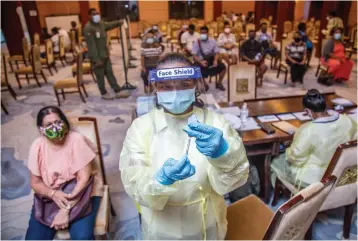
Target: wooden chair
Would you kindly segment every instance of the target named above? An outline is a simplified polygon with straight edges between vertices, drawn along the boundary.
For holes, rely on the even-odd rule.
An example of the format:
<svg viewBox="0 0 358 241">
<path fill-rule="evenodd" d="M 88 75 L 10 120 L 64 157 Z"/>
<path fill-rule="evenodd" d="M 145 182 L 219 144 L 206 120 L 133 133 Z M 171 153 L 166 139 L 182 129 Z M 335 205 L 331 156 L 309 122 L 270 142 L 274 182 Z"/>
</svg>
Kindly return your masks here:
<svg viewBox="0 0 358 241">
<path fill-rule="evenodd" d="M 83 75 L 88 74 L 90 74 L 92 77 L 95 83 L 97 83 L 97 81 L 92 68 L 92 63 L 88 60 L 85 59 L 82 63 L 82 73 Z M 72 65 L 72 73 L 73 77 L 75 77 L 77 72 L 77 65 L 76 63 Z M 81 52 L 83 55 L 83 50 L 80 46 L 76 45 L 74 48 L 75 53 L 77 52 Z M 76 58 L 76 53 L 75 56 Z"/>
<path fill-rule="evenodd" d="M 29 85 L 30 81 L 30 75 L 32 74 L 31 78 L 34 78 L 37 83 L 38 86 L 41 87 L 41 85 L 37 77 L 37 75 L 41 75 L 45 82 L 47 84 L 47 80 L 43 72 L 42 67 L 40 53 L 40 47 L 36 45 L 34 45 L 31 50 L 31 66 L 26 66 L 17 70 L 15 70 L 15 76 L 20 90 L 22 88 L 21 84 L 20 79 L 26 79 Z M 20 78 L 21 75 L 25 75 L 25 78 Z"/>
<path fill-rule="evenodd" d="M 65 94 L 74 93 L 79 93 L 81 98 L 84 103 L 86 103 L 86 99 L 85 101 L 83 94 L 82 96 L 81 88 L 82 88 L 87 98 L 88 96 L 83 81 L 83 74 L 82 61 L 83 57 L 82 52 L 77 52 L 76 55 L 76 78 L 69 78 L 56 81 L 56 82 L 53 87 L 57 100 L 59 106 L 60 106 L 59 93 L 60 89 L 64 100 L 65 100 Z M 65 92 L 65 89 L 78 89 L 76 90 L 72 90 Z"/>
<path fill-rule="evenodd" d="M 337 176 L 337 181 L 327 198 L 320 208 L 320 212 L 340 207 L 345 207 L 345 214 L 343 228 L 343 237 L 348 240 L 349 236 L 352 217 L 357 200 L 357 140 L 340 145 L 337 149 L 330 162 L 322 179 L 323 180 L 332 175 Z M 297 188 L 289 182 L 283 177 L 277 175 L 275 186 L 274 197 L 271 205 L 276 206 L 278 198 L 280 194 L 284 189 L 287 189 L 294 194 L 300 191 Z"/>
<path fill-rule="evenodd" d="M 291 36 L 293 31 L 292 22 L 290 21 L 284 21 L 283 32 L 284 33 L 282 37 L 285 38 L 289 38 L 288 36 L 291 32 Z"/>
<path fill-rule="evenodd" d="M 66 65 L 66 55 L 65 51 L 64 36 L 59 36 L 59 54 L 54 54 L 54 59 L 56 60 L 60 60 L 64 68 Z"/>
<path fill-rule="evenodd" d="M 8 76 L 6 63 L 6 56 L 4 55 L 2 55 L 2 70 L 3 70 L 1 74 L 1 92 L 8 91 L 9 91 L 12 96 L 15 100 L 17 99 L 17 95 L 16 94 L 12 88 L 8 81 Z M 2 101 L 1 102 L 1 107 L 5 114 L 9 114 L 9 113 Z"/>
<path fill-rule="evenodd" d="M 14 72 L 13 65 L 11 64 L 15 63 L 16 64 L 16 68 L 19 69 L 19 63 L 21 63 L 27 66 L 30 60 L 29 61 L 30 55 L 30 47 L 27 39 L 25 38 L 26 37 L 22 38 L 22 55 L 15 55 L 11 56 L 8 58 L 8 62 L 13 73 Z"/>
<path fill-rule="evenodd" d="M 266 23 L 267 25 L 267 27 L 269 27 L 271 23 L 269 19 L 263 18 L 261 18 L 260 21 L 260 26 L 262 23 Z"/>
<path fill-rule="evenodd" d="M 78 26 L 77 43 L 81 45 L 84 39 L 82 32 L 82 25 L 79 24 Z"/>
<path fill-rule="evenodd" d="M 57 72 L 58 72 L 56 67 L 55 64 L 54 56 L 53 51 L 53 44 L 51 40 L 52 39 L 46 39 L 45 42 L 46 58 L 41 58 L 41 62 L 42 66 L 47 68 L 51 75 L 52 77 L 53 75 L 53 73 L 51 69 L 52 68 Z"/>
<path fill-rule="evenodd" d="M 167 35 L 167 23 L 165 22 L 161 22 L 158 24 L 160 32 L 162 33 L 163 37 L 166 37 Z"/>
<path fill-rule="evenodd" d="M 2 55 L 2 70 L 3 70 L 1 74 L 1 92 L 8 91 L 9 91 L 11 95 L 15 100 L 17 99 L 17 95 L 10 84 L 8 80 L 8 75 L 6 61 L 6 56 L 4 55 Z"/>
<path fill-rule="evenodd" d="M 97 155 L 92 165 L 92 169 L 97 172 L 98 181 L 103 182 L 104 188 L 104 192 L 98 211 L 95 223 L 94 231 L 94 235 L 98 236 L 102 239 L 106 239 L 106 235 L 109 229 L 109 225 L 110 211 L 112 214 L 112 216 L 116 216 L 110 199 L 110 195 L 109 186 L 106 179 L 106 175 L 104 165 L 103 156 L 98 126 L 96 118 L 92 117 L 82 116 L 84 117 L 70 117 L 69 120 L 72 130 L 82 134 L 92 142 L 97 149 Z M 55 239 L 61 240 L 66 239 L 70 239 L 70 235 L 67 229 L 56 232 Z"/>
<path fill-rule="evenodd" d="M 321 72 L 320 76 L 322 74 L 324 73 L 328 73 L 328 66 L 322 65 L 321 64 L 321 60 L 319 57 L 318 62 L 317 70 L 315 76 L 317 77 L 320 72 Z M 322 39 L 321 52 L 322 52 L 325 45 L 328 40 L 329 39 Z M 323 73 L 322 72 L 323 70 Z"/>
<path fill-rule="evenodd" d="M 251 23 L 247 24 L 246 23 L 245 30 L 245 35 L 244 35 L 241 37 L 248 38 L 248 34 L 250 30 L 255 30 L 255 24 L 249 24 Z"/>
<path fill-rule="evenodd" d="M 285 74 L 284 84 L 287 84 L 287 77 L 289 70 L 289 66 L 286 62 L 286 58 L 285 51 L 287 45 L 289 45 L 292 40 L 290 39 L 282 39 L 281 42 L 281 55 L 279 67 L 278 66 L 277 78 L 279 78 L 280 73 L 282 70 Z"/>
<path fill-rule="evenodd" d="M 179 45 L 180 44 L 178 38 L 179 32 L 181 31 L 180 28 L 172 28 L 170 37 L 171 51 L 172 52 L 174 51 L 174 47 Z"/>
<path fill-rule="evenodd" d="M 228 229 L 225 240 L 303 240 L 305 237 L 310 239 L 310 227 L 327 195 L 329 194 L 337 177 L 331 176 L 323 181 L 311 185 L 304 189 L 281 206 L 275 213 L 258 198 L 253 195 L 251 195 L 234 203 L 228 207 L 227 212 Z"/>
</svg>

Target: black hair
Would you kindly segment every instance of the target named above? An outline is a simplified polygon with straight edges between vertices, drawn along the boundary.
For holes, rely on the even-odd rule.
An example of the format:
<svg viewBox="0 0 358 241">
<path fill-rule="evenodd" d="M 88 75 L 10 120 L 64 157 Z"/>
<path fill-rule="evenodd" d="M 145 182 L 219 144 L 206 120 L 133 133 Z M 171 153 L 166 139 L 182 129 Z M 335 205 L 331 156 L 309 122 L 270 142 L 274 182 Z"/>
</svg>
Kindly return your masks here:
<svg viewBox="0 0 358 241">
<path fill-rule="evenodd" d="M 59 33 L 59 28 L 57 27 L 53 27 L 51 30 L 51 32 L 55 33 L 55 34 Z"/>
<path fill-rule="evenodd" d="M 158 61 L 157 66 L 156 68 L 158 69 L 159 68 L 160 69 L 163 65 L 171 63 L 181 63 L 186 64 L 189 66 L 194 66 L 193 62 L 182 54 L 173 52 L 169 53 L 168 53 L 165 55 Z M 195 94 L 195 100 L 194 105 L 201 108 L 204 106 L 204 102 L 200 99 L 197 97 L 199 97 L 201 93 L 197 90 Z M 157 107 L 159 107 L 158 103 L 157 102 Z"/>
<path fill-rule="evenodd" d="M 51 113 L 53 113 L 57 114 L 62 121 L 66 124 L 68 130 L 70 130 L 70 126 L 69 122 L 67 118 L 60 108 L 56 106 L 46 106 L 39 110 L 39 111 L 37 115 L 37 126 L 40 127 L 42 126 L 43 120 L 45 116 Z"/>
<path fill-rule="evenodd" d="M 98 11 L 94 8 L 90 8 L 88 11 L 88 15 L 91 15 L 93 11 Z"/>
<path fill-rule="evenodd" d="M 207 26 L 202 26 L 200 29 L 200 31 L 204 31 L 208 32 L 209 30 Z"/>
<path fill-rule="evenodd" d="M 327 14 L 330 16 L 336 17 L 336 12 L 335 11 L 331 11 Z"/>
<path fill-rule="evenodd" d="M 71 21 L 71 25 L 72 27 L 76 27 L 77 25 L 76 21 Z"/>
<path fill-rule="evenodd" d="M 188 28 L 190 29 L 188 30 L 195 30 L 195 25 L 193 24 L 189 24 Z"/>
<path fill-rule="evenodd" d="M 224 26 L 229 25 L 231 24 L 227 21 L 225 21 L 224 24 Z"/>
<path fill-rule="evenodd" d="M 314 112 L 324 112 L 326 109 L 326 102 L 324 98 L 320 92 L 316 89 L 310 89 L 307 93 L 303 98 L 302 103 L 304 107 Z"/>
<path fill-rule="evenodd" d="M 342 34 L 344 31 L 345 30 L 341 27 L 336 26 L 332 28 L 330 32 L 330 35 L 333 36 L 336 30 L 340 30 Z"/>
<path fill-rule="evenodd" d="M 155 35 L 155 31 L 152 29 L 151 29 L 147 31 L 147 33 L 151 33 L 151 34 Z"/>
<path fill-rule="evenodd" d="M 252 29 L 248 31 L 248 35 L 249 34 L 252 32 L 256 33 L 254 32 L 257 32 L 253 29 Z"/>
<path fill-rule="evenodd" d="M 306 24 L 302 22 L 300 24 L 299 22 L 298 29 L 300 31 L 301 31 L 305 32 L 306 28 Z"/>
</svg>

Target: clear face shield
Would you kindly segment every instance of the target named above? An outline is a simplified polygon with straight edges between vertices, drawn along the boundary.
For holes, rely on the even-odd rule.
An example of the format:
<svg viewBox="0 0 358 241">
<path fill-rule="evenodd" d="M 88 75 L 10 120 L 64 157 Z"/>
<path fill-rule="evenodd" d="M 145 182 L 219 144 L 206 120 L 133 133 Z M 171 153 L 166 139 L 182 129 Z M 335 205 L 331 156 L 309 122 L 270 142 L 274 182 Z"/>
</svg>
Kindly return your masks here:
<svg viewBox="0 0 358 241">
<path fill-rule="evenodd" d="M 208 101 L 203 79 L 202 78 L 200 67 L 196 66 L 188 66 L 184 67 L 160 68 L 150 70 L 148 76 L 148 81 L 153 91 L 146 96 L 137 97 L 137 116 L 145 114 L 149 112 L 154 108 L 163 109 L 166 113 L 179 116 L 190 112 L 195 107 L 200 108 L 209 107 L 211 103 Z"/>
</svg>

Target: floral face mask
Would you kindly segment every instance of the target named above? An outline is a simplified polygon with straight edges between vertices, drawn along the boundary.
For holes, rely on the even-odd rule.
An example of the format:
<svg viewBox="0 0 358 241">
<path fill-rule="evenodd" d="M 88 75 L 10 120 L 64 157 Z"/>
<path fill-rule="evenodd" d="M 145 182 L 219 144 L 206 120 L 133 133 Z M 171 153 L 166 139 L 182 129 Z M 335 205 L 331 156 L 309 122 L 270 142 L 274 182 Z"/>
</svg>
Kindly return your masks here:
<svg viewBox="0 0 358 241">
<path fill-rule="evenodd" d="M 49 139 L 52 140 L 61 140 L 67 132 L 67 129 L 65 124 L 61 121 L 58 121 L 60 122 L 50 124 L 49 126 L 44 127 L 40 127 L 41 132 Z"/>
</svg>

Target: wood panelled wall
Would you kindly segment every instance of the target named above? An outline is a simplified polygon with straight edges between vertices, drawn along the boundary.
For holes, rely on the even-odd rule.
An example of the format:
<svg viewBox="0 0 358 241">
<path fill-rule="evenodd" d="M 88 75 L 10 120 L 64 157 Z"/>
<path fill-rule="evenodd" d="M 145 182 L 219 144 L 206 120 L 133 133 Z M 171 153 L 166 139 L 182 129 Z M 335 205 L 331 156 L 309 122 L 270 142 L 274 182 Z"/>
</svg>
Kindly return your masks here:
<svg viewBox="0 0 358 241">
<path fill-rule="evenodd" d="M 41 27 L 44 28 L 46 27 L 45 17 L 49 15 L 63 15 L 76 14 L 80 14 L 80 6 L 79 1 L 36 1 L 38 10 L 38 13 L 40 21 Z"/>
</svg>

